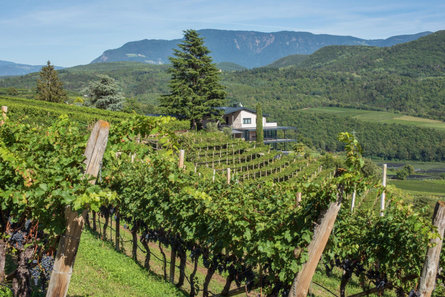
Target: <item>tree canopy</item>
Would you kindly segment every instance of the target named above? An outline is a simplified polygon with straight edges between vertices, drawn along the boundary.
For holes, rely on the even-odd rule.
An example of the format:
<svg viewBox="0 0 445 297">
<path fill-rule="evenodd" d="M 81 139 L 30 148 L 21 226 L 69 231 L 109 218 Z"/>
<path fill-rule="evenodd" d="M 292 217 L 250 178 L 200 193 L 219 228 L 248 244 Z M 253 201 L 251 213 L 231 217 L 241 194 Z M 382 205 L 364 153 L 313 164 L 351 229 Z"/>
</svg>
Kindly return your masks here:
<svg viewBox="0 0 445 297">
<path fill-rule="evenodd" d="M 63 87 L 63 83 L 59 79 L 56 71 L 55 70 L 53 65 L 48 60 L 47 66 L 43 66 L 39 74 L 39 78 L 37 80 L 37 91 L 36 98 L 39 100 L 43 100 L 51 102 L 62 102 L 67 99 L 67 94 Z"/>
<path fill-rule="evenodd" d="M 213 108 L 224 105 L 226 94 L 224 88 L 220 82 L 220 72 L 212 62 L 212 58 L 208 55 L 210 52 L 204 44 L 203 40 L 195 30 L 186 30 L 184 33 L 184 41 L 177 46 L 181 49 L 174 49 L 174 57 L 170 58 L 172 65 L 169 69 L 171 76 L 171 80 L 169 84 L 170 93 L 161 97 L 160 101 L 164 111 L 169 114 L 174 114 L 180 118 L 190 120 L 192 129 L 201 129 L 204 119 L 218 119 L 221 115 L 220 111 Z"/>
<path fill-rule="evenodd" d="M 90 103 L 97 108 L 115 111 L 121 110 L 123 106 L 124 98 L 120 91 L 119 87 L 114 79 L 106 75 L 100 75 L 98 81 L 94 81 L 90 83 L 86 91 L 87 95 L 90 99 Z"/>
</svg>

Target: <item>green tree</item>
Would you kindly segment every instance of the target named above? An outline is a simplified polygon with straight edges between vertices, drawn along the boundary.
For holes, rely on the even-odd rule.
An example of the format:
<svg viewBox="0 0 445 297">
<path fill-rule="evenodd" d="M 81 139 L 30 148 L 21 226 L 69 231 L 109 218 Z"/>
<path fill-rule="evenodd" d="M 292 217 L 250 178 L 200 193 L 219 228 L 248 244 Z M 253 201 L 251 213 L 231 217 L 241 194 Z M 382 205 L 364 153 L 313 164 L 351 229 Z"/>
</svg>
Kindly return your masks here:
<svg viewBox="0 0 445 297">
<path fill-rule="evenodd" d="M 115 80 L 107 75 L 99 75 L 99 80 L 97 81 L 91 82 L 86 90 L 87 96 L 89 97 L 91 105 L 97 108 L 102 109 L 117 111 L 121 110 L 123 108 L 124 98 Z"/>
<path fill-rule="evenodd" d="M 13 87 L 9 87 L 6 92 L 7 92 L 7 95 L 13 96 L 17 96 L 19 94 L 17 89 Z"/>
<path fill-rule="evenodd" d="M 412 175 L 415 171 L 413 166 L 409 164 L 408 164 L 403 167 L 404 168 L 399 169 L 396 173 L 396 178 L 402 180 L 406 179 L 409 175 Z"/>
<path fill-rule="evenodd" d="M 51 102 L 62 102 L 67 99 L 67 94 L 63 87 L 63 83 L 59 79 L 57 73 L 54 68 L 54 66 L 50 64 L 50 61 L 48 61 L 46 66 L 43 66 L 39 74 L 39 79 L 37 79 L 37 93 L 36 98 L 39 100 L 43 100 Z"/>
<path fill-rule="evenodd" d="M 171 76 L 171 80 L 169 84 L 170 94 L 162 96 L 160 99 L 162 107 L 165 113 L 178 115 L 180 118 L 190 120 L 191 128 L 196 129 L 201 129 L 203 124 L 204 119 L 212 120 L 221 118 L 221 111 L 214 108 L 224 105 L 226 94 L 224 88 L 220 83 L 220 73 L 209 55 L 210 51 L 204 46 L 204 41 L 195 30 L 186 30 L 184 33 L 184 41 L 178 45 L 180 49 L 174 49 L 174 57 L 170 58 L 172 65 L 169 69 Z"/>
<path fill-rule="evenodd" d="M 263 144 L 264 140 L 263 123 L 262 118 L 263 120 L 262 106 L 259 102 L 256 107 L 256 142 L 259 144 Z"/>
</svg>

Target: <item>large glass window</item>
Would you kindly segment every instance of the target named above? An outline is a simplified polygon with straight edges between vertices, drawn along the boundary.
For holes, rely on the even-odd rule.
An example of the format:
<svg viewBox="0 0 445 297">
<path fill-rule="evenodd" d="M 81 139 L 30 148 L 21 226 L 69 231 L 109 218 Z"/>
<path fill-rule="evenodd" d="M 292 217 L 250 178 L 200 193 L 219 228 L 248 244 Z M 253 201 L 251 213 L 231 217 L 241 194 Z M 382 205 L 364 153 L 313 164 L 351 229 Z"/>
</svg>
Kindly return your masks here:
<svg viewBox="0 0 445 297">
<path fill-rule="evenodd" d="M 277 130 L 264 130 L 264 138 L 270 139 L 271 138 L 277 138 Z"/>
<path fill-rule="evenodd" d="M 251 118 L 243 118 L 243 124 L 251 124 Z"/>
</svg>

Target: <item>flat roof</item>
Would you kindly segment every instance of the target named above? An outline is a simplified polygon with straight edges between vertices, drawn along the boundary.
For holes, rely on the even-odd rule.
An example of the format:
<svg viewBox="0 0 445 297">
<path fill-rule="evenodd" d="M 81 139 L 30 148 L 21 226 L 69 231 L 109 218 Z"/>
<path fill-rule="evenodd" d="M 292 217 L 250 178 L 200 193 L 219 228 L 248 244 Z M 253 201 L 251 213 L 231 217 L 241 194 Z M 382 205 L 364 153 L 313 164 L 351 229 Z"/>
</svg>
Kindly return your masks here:
<svg viewBox="0 0 445 297">
<path fill-rule="evenodd" d="M 251 113 L 256 114 L 256 111 L 245 107 L 241 107 L 237 106 L 238 107 L 214 107 L 216 108 L 214 109 L 223 110 L 225 116 L 226 115 L 231 114 L 242 110 L 247 111 Z M 263 112 L 263 117 L 267 117 L 269 115 L 264 113 Z"/>
<path fill-rule="evenodd" d="M 281 143 L 292 142 L 296 142 L 296 140 L 294 139 L 265 139 L 264 142 L 264 144 Z"/>
<path fill-rule="evenodd" d="M 263 127 L 263 131 L 270 130 L 297 130 L 296 127 L 286 126 L 277 126 L 275 127 Z M 236 130 L 243 131 L 256 131 L 256 128 L 236 128 Z"/>
</svg>

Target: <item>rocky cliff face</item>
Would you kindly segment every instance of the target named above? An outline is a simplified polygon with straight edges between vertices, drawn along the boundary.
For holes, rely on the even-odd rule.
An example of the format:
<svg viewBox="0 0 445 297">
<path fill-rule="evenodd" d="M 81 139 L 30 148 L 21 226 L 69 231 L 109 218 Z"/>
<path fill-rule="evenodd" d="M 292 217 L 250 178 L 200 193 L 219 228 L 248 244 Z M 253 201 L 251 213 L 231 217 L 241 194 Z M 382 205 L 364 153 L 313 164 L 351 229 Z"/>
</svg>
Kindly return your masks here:
<svg viewBox="0 0 445 297">
<path fill-rule="evenodd" d="M 425 32 L 411 35 L 395 36 L 387 39 L 373 40 L 367 40 L 349 36 L 341 36 L 322 34 L 318 35 L 306 32 L 294 32 L 286 31 L 271 33 L 248 31 L 235 31 L 206 29 L 198 31 L 205 40 L 205 44 L 209 49 L 215 62 L 232 62 L 249 68 L 267 65 L 285 56 L 297 54 L 310 54 L 325 46 L 332 45 L 358 45 L 381 46 L 389 46 L 414 40 L 432 32 Z M 118 49 L 107 50 L 91 63 L 122 61 L 133 61 L 156 64 L 164 64 L 169 62 L 168 57 L 172 55 L 173 49 L 182 40 L 145 40 L 128 42 Z"/>
</svg>

